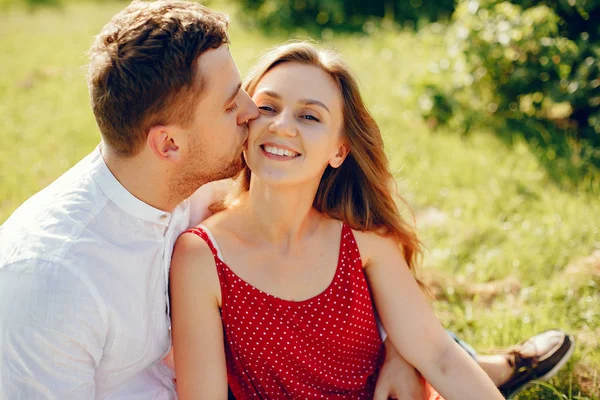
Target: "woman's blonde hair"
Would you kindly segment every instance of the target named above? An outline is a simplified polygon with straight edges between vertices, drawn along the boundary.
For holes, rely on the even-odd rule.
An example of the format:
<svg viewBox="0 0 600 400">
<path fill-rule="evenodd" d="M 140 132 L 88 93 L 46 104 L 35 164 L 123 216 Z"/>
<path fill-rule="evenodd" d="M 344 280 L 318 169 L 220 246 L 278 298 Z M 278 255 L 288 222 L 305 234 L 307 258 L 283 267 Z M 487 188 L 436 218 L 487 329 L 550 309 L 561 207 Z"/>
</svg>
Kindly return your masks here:
<svg viewBox="0 0 600 400">
<path fill-rule="evenodd" d="M 394 178 L 390 171 L 381 133 L 377 124 L 362 100 L 358 86 L 349 68 L 334 51 L 321 49 L 308 42 L 293 42 L 274 47 L 263 56 L 246 77 L 243 87 L 252 97 L 261 78 L 269 71 L 282 63 L 293 62 L 314 66 L 323 70 L 333 79 L 341 93 L 343 109 L 342 137 L 349 147 L 349 154 L 341 166 L 337 168 L 327 167 L 323 175 L 315 197 L 313 207 L 327 216 L 346 222 L 352 229 L 362 231 L 372 231 L 384 236 L 393 236 L 402 248 L 406 262 L 416 278 L 416 269 L 417 259 L 421 252 L 421 244 L 413 228 L 402 218 L 394 198 L 394 193 L 398 197 Z M 249 190 L 251 173 L 247 165 L 238 178 L 241 192 Z M 417 279 L 420 285 L 424 288 L 423 284 Z"/>
</svg>

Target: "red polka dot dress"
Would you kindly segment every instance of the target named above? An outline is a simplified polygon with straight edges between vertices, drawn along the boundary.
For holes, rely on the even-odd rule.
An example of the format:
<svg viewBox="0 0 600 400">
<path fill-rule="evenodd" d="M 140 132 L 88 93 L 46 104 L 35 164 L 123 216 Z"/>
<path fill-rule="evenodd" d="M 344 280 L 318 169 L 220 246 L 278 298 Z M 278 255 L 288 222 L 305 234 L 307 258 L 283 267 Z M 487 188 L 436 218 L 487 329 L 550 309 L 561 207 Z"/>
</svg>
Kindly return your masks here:
<svg viewBox="0 0 600 400">
<path fill-rule="evenodd" d="M 206 227 L 188 230 L 206 241 L 214 254 L 222 292 L 222 319 L 224 327 L 228 382 L 237 400 L 255 399 L 372 399 L 377 374 L 385 355 L 376 322 L 371 298 L 365 277 L 359 252 L 351 229 L 343 223 L 337 270 L 328 288 L 319 295 L 304 301 L 287 301 L 263 292 L 241 279 L 223 262 L 217 247 Z"/>
</svg>

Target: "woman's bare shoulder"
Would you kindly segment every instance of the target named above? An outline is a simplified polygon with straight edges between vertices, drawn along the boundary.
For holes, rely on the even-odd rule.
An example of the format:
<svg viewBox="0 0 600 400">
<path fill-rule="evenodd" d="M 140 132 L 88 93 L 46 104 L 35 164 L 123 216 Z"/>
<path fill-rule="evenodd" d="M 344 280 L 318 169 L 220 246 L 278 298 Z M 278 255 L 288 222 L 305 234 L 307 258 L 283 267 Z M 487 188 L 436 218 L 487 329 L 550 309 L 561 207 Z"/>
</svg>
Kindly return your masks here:
<svg viewBox="0 0 600 400">
<path fill-rule="evenodd" d="M 399 252 L 399 247 L 397 242 L 392 236 L 386 235 L 381 231 L 366 231 L 356 230 L 352 229 L 353 233 L 362 258 L 364 267 L 368 266 L 373 260 L 390 255 L 390 254 Z"/>
<path fill-rule="evenodd" d="M 194 291 L 199 290 L 218 299 L 220 298 L 220 290 L 219 281 L 214 256 L 211 249 L 205 240 L 198 235 L 190 232 L 186 232 L 179 236 L 175 244 L 171 261 L 169 275 L 171 291 L 179 291 L 188 289 Z"/>
</svg>

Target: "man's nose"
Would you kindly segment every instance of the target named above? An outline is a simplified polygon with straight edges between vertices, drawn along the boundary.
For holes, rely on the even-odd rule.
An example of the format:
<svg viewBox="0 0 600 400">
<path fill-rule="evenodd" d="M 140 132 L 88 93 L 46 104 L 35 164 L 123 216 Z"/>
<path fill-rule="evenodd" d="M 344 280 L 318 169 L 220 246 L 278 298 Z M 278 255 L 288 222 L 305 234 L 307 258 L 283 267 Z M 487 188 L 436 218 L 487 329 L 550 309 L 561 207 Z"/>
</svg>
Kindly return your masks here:
<svg viewBox="0 0 600 400">
<path fill-rule="evenodd" d="M 259 111 L 256 105 L 250 97 L 245 91 L 242 91 L 241 96 L 240 102 L 242 103 L 242 107 L 243 112 L 240 114 L 240 118 L 238 119 L 238 123 L 243 123 L 255 119 L 259 116 Z"/>
</svg>

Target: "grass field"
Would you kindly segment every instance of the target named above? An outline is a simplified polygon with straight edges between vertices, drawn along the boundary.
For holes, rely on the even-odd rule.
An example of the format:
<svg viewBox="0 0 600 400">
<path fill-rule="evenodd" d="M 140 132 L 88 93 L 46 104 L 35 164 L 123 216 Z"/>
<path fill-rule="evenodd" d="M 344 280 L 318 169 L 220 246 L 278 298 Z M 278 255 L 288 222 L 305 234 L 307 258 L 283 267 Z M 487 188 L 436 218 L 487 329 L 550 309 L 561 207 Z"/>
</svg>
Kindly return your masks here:
<svg viewBox="0 0 600 400">
<path fill-rule="evenodd" d="M 423 275 L 436 293 L 435 307 L 443 323 L 481 351 L 504 347 L 544 329 L 559 327 L 575 335 L 577 349 L 569 365 L 548 385 L 538 385 L 516 397 L 520 399 L 600 399 L 600 190 L 592 185 L 561 185 L 552 180 L 529 147 L 517 140 L 511 147 L 484 131 L 465 137 L 446 132 L 430 133 L 418 115 L 417 104 L 418 93 L 412 93 L 410 84 L 428 72 L 428 66 L 441 55 L 441 36 L 429 30 L 418 34 L 385 30 L 367 37 L 331 35 L 324 43 L 339 49 L 359 76 L 363 92 L 386 137 L 387 150 L 398 179 L 400 189 L 416 213 L 421 235 L 428 249 L 424 261 Z M 85 79 L 86 52 L 95 34 L 124 3 L 107 1 L 102 3 L 74 3 L 61 8 L 40 8 L 32 12 L 16 9 L 1 11 L 0 21 L 0 222 L 4 221 L 20 203 L 52 181 L 94 148 L 100 139 L 89 105 Z M 243 74 L 264 49 L 287 38 L 266 36 L 257 31 L 246 30 L 234 21 L 231 30 L 233 54 Z M 232 12 L 230 4 L 212 2 L 214 8 Z"/>
</svg>

